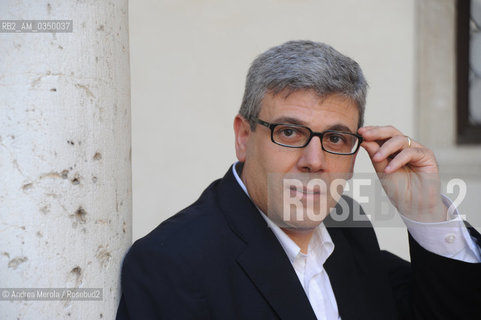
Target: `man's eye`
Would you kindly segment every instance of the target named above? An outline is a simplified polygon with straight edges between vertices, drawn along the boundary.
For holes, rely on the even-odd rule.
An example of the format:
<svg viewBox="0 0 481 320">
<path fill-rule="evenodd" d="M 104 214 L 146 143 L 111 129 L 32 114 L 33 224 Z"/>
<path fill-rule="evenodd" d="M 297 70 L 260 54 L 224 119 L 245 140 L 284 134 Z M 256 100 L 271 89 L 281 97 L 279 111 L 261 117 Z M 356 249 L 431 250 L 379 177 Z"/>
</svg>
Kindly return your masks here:
<svg viewBox="0 0 481 320">
<path fill-rule="evenodd" d="M 294 129 L 290 128 L 285 128 L 281 130 L 281 134 L 287 137 L 289 137 L 293 136 L 296 132 Z"/>
<path fill-rule="evenodd" d="M 337 144 L 345 142 L 345 140 L 343 136 L 339 134 L 333 134 L 328 136 L 328 140 L 330 143 L 334 143 Z"/>
</svg>

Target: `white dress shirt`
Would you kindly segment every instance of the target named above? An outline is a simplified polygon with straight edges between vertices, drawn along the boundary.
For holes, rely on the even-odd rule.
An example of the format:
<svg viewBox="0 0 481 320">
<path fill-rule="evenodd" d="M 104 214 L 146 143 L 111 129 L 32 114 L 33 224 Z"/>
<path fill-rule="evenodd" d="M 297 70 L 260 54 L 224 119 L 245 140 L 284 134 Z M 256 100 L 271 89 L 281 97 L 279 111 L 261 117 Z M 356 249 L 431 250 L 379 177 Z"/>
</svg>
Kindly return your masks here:
<svg viewBox="0 0 481 320">
<path fill-rule="evenodd" d="M 336 299 L 328 275 L 323 266 L 325 262 L 334 250 L 334 244 L 323 222 L 315 230 L 308 246 L 308 250 L 307 254 L 302 253 L 298 245 L 291 239 L 274 223 L 264 214 L 261 214 L 283 247 L 300 281 L 316 315 L 317 319 L 321 320 L 340 319 Z"/>
<path fill-rule="evenodd" d="M 441 256 L 466 262 L 473 263 L 477 263 L 481 262 L 481 249 L 475 241 L 470 235 L 457 209 L 455 209 L 450 220 L 441 222 L 425 223 L 412 220 L 402 215 L 400 215 L 413 238 L 425 249 Z M 448 207 L 452 205 L 451 200 L 442 194 L 443 203 Z"/>
<path fill-rule="evenodd" d="M 324 263 L 334 250 L 334 244 L 323 222 L 316 228 L 308 245 L 308 250 L 307 254 L 302 253 L 299 247 L 286 233 L 259 210 L 261 215 L 265 220 L 279 241 L 291 263 L 307 296 L 318 320 L 340 320 L 337 302 L 328 275 L 323 266 Z M 411 220 L 403 216 L 402 217 L 411 235 L 425 249 L 442 256 L 467 262 L 481 262 L 481 249 L 470 236 L 456 209 L 453 220 L 435 223 L 423 223 Z M 249 194 L 243 182 L 240 178 L 235 168 L 238 162 L 232 166 L 233 173 L 238 183 L 250 198 Z M 450 200 L 443 196 L 443 201 L 447 207 L 451 205 Z"/>
</svg>

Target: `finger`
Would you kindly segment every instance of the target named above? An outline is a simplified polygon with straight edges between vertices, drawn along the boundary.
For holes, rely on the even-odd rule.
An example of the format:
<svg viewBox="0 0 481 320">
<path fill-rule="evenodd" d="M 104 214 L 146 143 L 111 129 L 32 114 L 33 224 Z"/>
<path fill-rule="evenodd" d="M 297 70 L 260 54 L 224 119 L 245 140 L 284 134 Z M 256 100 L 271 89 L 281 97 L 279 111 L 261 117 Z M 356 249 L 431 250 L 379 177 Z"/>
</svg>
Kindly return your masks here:
<svg viewBox="0 0 481 320">
<path fill-rule="evenodd" d="M 391 173 L 406 165 L 417 167 L 430 166 L 432 165 L 432 161 L 430 153 L 427 152 L 425 148 L 406 148 L 397 154 L 389 163 L 384 169 L 385 173 Z"/>
<path fill-rule="evenodd" d="M 361 145 L 367 152 L 369 156 L 371 159 L 373 165 L 376 172 L 383 172 L 385 168 L 389 163 L 390 162 L 386 159 L 381 161 L 373 161 L 374 156 L 380 148 L 380 144 L 374 141 L 369 142 L 363 141 Z"/>
<path fill-rule="evenodd" d="M 390 138 L 397 135 L 402 135 L 402 133 L 398 130 L 392 126 L 374 126 L 370 127 L 364 127 L 359 129 L 357 132 L 363 136 L 364 140 L 368 141 L 383 140 Z"/>
<path fill-rule="evenodd" d="M 380 144 L 375 141 L 364 141 L 361 143 L 361 147 L 363 147 L 368 153 L 370 158 L 372 158 L 377 152 L 380 148 L 381 147 Z"/>
<path fill-rule="evenodd" d="M 374 155 L 373 158 L 374 161 L 380 161 L 385 159 L 389 157 L 392 158 L 399 152 L 404 149 L 409 147 L 409 140 L 404 136 L 398 135 L 386 140 Z"/>
</svg>

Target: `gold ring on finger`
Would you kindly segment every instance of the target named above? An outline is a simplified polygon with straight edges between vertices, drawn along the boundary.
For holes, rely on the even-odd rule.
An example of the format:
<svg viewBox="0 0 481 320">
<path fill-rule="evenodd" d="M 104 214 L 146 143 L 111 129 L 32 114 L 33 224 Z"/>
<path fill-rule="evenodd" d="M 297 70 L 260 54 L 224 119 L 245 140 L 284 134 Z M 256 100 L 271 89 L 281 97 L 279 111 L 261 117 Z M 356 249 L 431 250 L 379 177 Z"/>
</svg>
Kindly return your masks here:
<svg viewBox="0 0 481 320">
<path fill-rule="evenodd" d="M 404 136 L 407 138 L 408 142 L 408 146 L 406 147 L 410 148 L 412 143 L 412 141 L 410 137 L 408 136 Z"/>
</svg>

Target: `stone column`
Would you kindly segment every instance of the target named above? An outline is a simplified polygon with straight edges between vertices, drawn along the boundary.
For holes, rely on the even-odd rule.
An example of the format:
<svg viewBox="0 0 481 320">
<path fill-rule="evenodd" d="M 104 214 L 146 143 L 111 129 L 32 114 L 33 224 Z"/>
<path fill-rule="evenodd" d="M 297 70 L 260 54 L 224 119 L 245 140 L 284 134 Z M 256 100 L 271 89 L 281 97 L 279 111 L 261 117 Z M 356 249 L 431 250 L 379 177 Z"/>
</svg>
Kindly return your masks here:
<svg viewBox="0 0 481 320">
<path fill-rule="evenodd" d="M 80 0 L 76 1 L 52 0 L 2 0 L 0 4 L 1 19 L 54 19 L 73 20 L 73 33 L 0 33 L 0 288 L 101 288 L 104 297 L 99 301 L 79 301 L 72 298 L 66 300 L 36 301 L 36 297 L 18 301 L 0 300 L 0 319 L 114 319 L 119 299 L 119 277 L 121 261 L 131 242 L 131 146 L 130 123 L 130 87 L 127 0 Z"/>
</svg>

